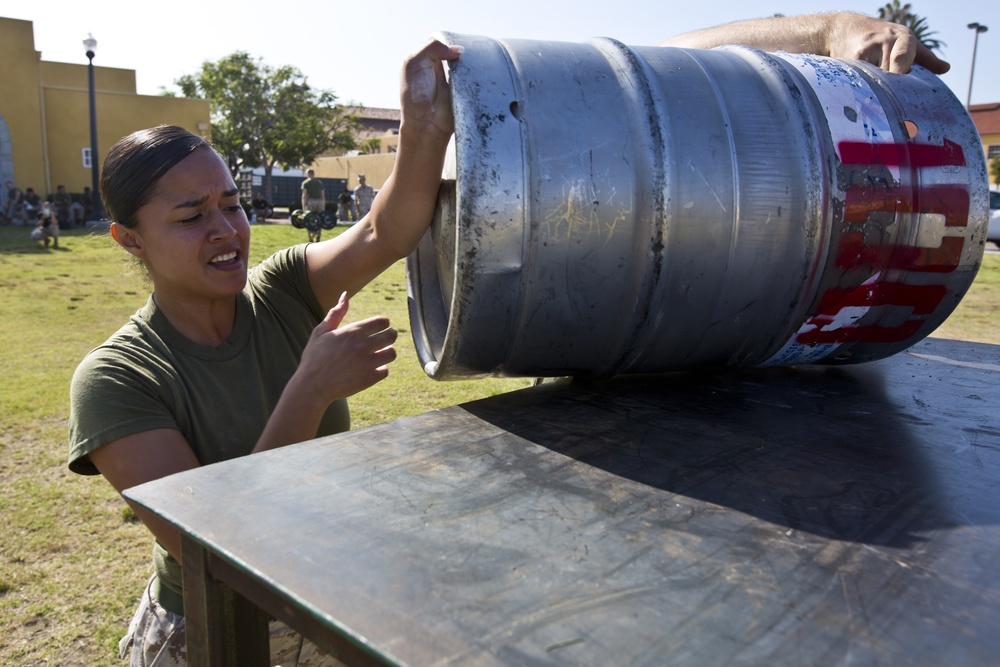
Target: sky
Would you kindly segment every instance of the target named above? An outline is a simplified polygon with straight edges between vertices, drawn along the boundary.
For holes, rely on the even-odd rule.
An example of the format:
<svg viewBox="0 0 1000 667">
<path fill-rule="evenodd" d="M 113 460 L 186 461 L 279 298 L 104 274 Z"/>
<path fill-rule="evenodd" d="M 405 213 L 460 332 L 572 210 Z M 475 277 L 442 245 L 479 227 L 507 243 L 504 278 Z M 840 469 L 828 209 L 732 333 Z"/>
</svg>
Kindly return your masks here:
<svg viewBox="0 0 1000 667">
<path fill-rule="evenodd" d="M 311 86 L 334 91 L 341 103 L 356 103 L 371 107 L 398 108 L 399 71 L 402 60 L 436 32 L 445 31 L 493 37 L 579 42 L 595 36 L 610 37 L 632 46 L 653 45 L 675 34 L 737 20 L 781 13 L 787 15 L 844 9 L 877 16 L 880 1 L 841 0 L 834 5 L 803 0 L 773 0 L 749 10 L 746 0 L 701 0 L 681 2 L 634 0 L 626 4 L 594 0 L 437 0 L 423 4 L 417 0 L 384 0 L 373 3 L 305 0 L 242 0 L 235 2 L 176 0 L 162 4 L 115 0 L 0 0 L 0 16 L 33 21 L 35 46 L 45 61 L 87 64 L 82 41 L 91 32 L 98 41 L 95 65 L 135 70 L 138 94 L 158 95 L 163 89 L 174 90 L 173 82 L 182 75 L 196 73 L 204 61 L 216 61 L 236 51 L 245 51 L 274 67 L 289 65 L 299 68 Z M 986 9 L 997 0 L 910 0 L 914 12 L 926 18 L 937 39 L 947 43 L 942 55 L 953 67 L 942 79 L 964 105 L 968 94 L 975 32 L 966 25 L 976 21 L 991 28 L 979 35 L 971 103 L 1000 102 L 1000 14 Z"/>
</svg>

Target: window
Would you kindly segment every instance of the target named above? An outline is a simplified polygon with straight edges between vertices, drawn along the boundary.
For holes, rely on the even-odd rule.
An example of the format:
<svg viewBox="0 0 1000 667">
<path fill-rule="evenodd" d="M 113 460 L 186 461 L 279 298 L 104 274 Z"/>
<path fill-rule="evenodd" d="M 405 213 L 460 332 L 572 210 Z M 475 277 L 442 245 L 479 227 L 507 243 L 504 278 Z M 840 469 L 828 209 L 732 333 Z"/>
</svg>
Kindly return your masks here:
<svg viewBox="0 0 1000 667">
<path fill-rule="evenodd" d="M 992 159 L 996 157 L 1000 157 L 1000 145 L 989 145 L 987 148 L 987 159 Z"/>
</svg>

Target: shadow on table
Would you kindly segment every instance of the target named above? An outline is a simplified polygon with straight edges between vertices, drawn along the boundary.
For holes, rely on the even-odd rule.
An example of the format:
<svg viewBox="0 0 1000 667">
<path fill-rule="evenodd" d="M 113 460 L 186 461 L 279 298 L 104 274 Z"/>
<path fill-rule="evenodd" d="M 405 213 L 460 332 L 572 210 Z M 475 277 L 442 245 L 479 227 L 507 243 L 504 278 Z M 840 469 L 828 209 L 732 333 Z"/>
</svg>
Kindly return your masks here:
<svg viewBox="0 0 1000 667">
<path fill-rule="evenodd" d="M 977 517 L 955 516 L 949 497 L 952 486 L 964 484 L 961 468 L 937 465 L 931 445 L 955 431 L 932 414 L 911 414 L 887 398 L 883 376 L 870 366 L 777 368 L 713 374 L 688 373 L 613 379 L 599 382 L 552 383 L 509 395 L 504 402 L 478 401 L 461 406 L 475 416 L 534 443 L 584 463 L 649 486 L 732 509 L 781 525 L 825 537 L 902 548 L 922 540 L 926 532 L 967 522 L 998 522 L 997 509 L 984 509 Z"/>
</svg>

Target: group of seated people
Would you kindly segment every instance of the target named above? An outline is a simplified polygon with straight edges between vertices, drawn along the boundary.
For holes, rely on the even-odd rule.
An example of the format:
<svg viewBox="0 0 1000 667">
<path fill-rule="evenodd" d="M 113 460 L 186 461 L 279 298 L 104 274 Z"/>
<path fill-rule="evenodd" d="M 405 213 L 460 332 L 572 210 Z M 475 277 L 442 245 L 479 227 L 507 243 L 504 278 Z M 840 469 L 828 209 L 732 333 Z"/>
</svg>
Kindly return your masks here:
<svg viewBox="0 0 1000 667">
<path fill-rule="evenodd" d="M 23 193 L 9 181 L 3 211 L 3 224 L 22 224 L 33 225 L 43 214 L 43 210 L 49 209 L 53 212 L 60 227 L 66 229 L 84 225 L 93 215 L 93 201 L 91 188 L 85 187 L 82 195 L 75 197 L 66 191 L 65 185 L 58 185 L 56 191 L 48 199 L 44 199 L 29 186 Z"/>
</svg>

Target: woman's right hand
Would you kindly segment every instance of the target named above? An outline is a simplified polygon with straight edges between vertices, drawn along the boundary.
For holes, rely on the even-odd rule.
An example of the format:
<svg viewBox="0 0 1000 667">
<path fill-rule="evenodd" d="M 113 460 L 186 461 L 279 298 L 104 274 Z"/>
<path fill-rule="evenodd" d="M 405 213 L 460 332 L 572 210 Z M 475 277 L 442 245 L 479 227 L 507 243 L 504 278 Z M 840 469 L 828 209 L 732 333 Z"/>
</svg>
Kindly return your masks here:
<svg viewBox="0 0 1000 667">
<path fill-rule="evenodd" d="M 445 73 L 446 64 L 459 58 L 462 48 L 432 41 L 410 56 L 403 65 L 401 79 L 401 121 L 398 146 L 393 171 L 382 186 L 367 215 L 341 234 L 307 247 L 306 254 L 310 285 L 319 303 L 328 307 L 337 301 L 342 290 L 353 295 L 393 264 L 413 252 L 431 224 L 440 188 L 446 151 L 454 126 L 450 92 Z M 378 326 L 367 324 L 365 330 Z"/>
<path fill-rule="evenodd" d="M 401 73 L 401 135 L 408 129 L 410 138 L 441 143 L 442 149 L 453 132 L 454 124 L 452 114 L 450 90 L 445 75 L 444 62 L 456 60 L 463 51 L 460 46 L 449 46 L 435 40 L 429 42 L 405 60 Z"/>
</svg>

